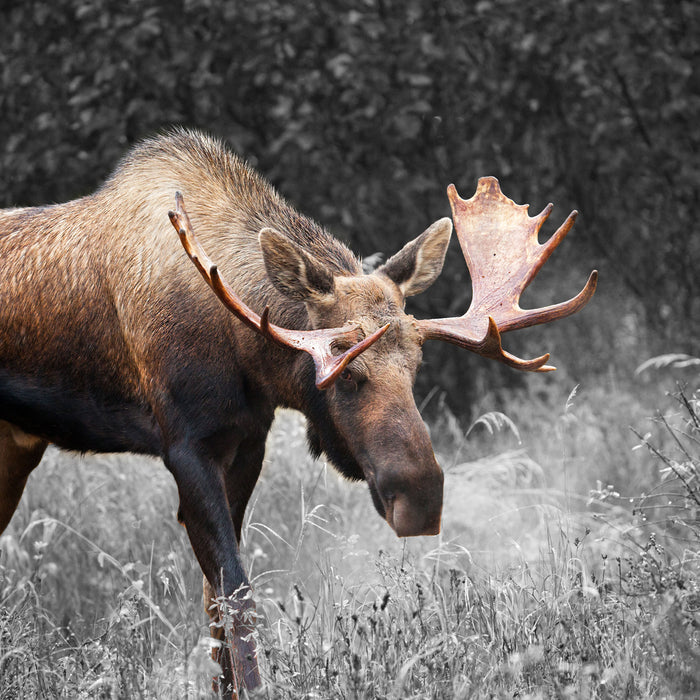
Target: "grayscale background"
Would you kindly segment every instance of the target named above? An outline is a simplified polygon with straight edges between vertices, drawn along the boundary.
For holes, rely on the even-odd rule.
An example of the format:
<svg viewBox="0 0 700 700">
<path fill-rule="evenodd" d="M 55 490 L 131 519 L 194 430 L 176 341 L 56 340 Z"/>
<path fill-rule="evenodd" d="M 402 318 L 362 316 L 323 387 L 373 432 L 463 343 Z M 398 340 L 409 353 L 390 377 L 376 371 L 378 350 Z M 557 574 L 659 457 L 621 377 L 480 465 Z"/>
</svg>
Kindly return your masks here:
<svg viewBox="0 0 700 700">
<path fill-rule="evenodd" d="M 541 240 L 577 208 L 579 221 L 523 298 L 523 306 L 542 306 L 574 296 L 595 267 L 600 273 L 598 292 L 585 310 L 559 323 L 507 334 L 503 347 L 524 358 L 550 352 L 558 371 L 546 376 L 521 374 L 445 343 L 427 343 L 415 393 L 447 477 L 443 535 L 400 543 L 373 512 L 365 487 L 343 483 L 307 454 L 300 417 L 283 413 L 268 446 L 267 465 L 246 519 L 243 551 L 261 609 L 261 664 L 269 698 L 696 697 L 700 694 L 699 506 L 698 359 L 700 355 L 700 3 L 680 1 L 460 0 L 116 0 L 3 1 L 0 7 L 0 207 L 29 206 L 65 201 L 94 192 L 133 143 L 175 125 L 199 128 L 225 140 L 301 211 L 319 221 L 361 256 L 384 259 L 449 211 L 446 188 L 452 182 L 467 199 L 481 176 L 496 176 L 504 193 L 536 214 L 552 201 L 555 207 Z M 0 544 L 0 699 L 207 697 L 210 673 L 198 567 L 175 517 L 177 491 L 160 463 L 131 456 L 76 456 L 49 450 Z M 454 239 L 438 283 L 408 304 L 418 318 L 456 316 L 467 310 L 471 292 L 465 261 Z"/>
</svg>

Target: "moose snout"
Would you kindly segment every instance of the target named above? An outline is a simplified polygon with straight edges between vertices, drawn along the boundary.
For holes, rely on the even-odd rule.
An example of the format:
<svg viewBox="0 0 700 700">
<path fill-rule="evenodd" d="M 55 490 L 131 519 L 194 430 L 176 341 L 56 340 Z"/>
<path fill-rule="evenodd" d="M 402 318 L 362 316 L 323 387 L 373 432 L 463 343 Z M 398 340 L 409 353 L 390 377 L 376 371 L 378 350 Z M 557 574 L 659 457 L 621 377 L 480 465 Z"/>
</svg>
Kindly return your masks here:
<svg viewBox="0 0 700 700">
<path fill-rule="evenodd" d="M 421 536 L 439 535 L 441 524 L 441 497 L 439 506 L 428 509 L 415 503 L 405 494 L 400 494 L 394 500 L 392 509 L 387 514 L 387 519 L 398 537 Z"/>
<path fill-rule="evenodd" d="M 436 462 L 428 473 L 410 475 L 406 478 L 397 479 L 395 474 L 382 480 L 381 475 L 377 480 L 379 496 L 384 507 L 384 517 L 399 537 L 434 535 L 440 533 L 443 496 L 443 474 Z"/>
</svg>

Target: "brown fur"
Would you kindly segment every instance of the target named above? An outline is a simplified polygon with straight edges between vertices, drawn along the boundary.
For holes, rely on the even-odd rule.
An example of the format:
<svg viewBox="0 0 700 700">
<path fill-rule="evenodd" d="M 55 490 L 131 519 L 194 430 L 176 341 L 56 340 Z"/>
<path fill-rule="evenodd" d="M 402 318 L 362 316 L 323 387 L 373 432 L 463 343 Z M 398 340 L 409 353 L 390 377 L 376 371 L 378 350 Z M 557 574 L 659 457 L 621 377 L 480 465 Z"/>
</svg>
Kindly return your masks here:
<svg viewBox="0 0 700 700">
<path fill-rule="evenodd" d="M 261 469 L 265 440 L 276 406 L 294 407 L 307 415 L 311 450 L 323 450 L 347 477 L 366 480 L 378 511 L 400 535 L 434 533 L 439 529 L 443 478 L 410 391 L 421 356 L 421 338 L 412 318 L 403 312 L 404 296 L 425 289 L 439 273 L 452 226 L 441 220 L 373 274 L 363 276 L 360 263 L 350 251 L 318 225 L 294 211 L 263 179 L 216 141 L 196 133 L 177 131 L 137 146 L 95 194 L 62 205 L 0 212 L 0 503 L 0 533 L 11 519 L 28 475 L 40 459 L 48 441 L 73 450 L 132 451 L 162 456 L 180 491 L 180 514 L 207 580 L 207 597 L 228 596 L 248 584 L 236 546 L 245 508 Z M 258 313 L 268 304 L 272 321 L 289 328 L 338 327 L 352 320 L 365 336 L 386 323 L 392 324 L 384 336 L 349 365 L 346 374 L 324 393 L 315 389 L 312 361 L 304 354 L 279 347 L 243 325 L 222 307 L 188 260 L 167 218 L 177 191 L 182 191 L 196 236 L 237 293 Z M 259 678 L 244 613 L 252 603 L 239 603 L 240 618 L 233 633 L 233 656 L 221 656 L 225 686 L 256 686 Z"/>
</svg>

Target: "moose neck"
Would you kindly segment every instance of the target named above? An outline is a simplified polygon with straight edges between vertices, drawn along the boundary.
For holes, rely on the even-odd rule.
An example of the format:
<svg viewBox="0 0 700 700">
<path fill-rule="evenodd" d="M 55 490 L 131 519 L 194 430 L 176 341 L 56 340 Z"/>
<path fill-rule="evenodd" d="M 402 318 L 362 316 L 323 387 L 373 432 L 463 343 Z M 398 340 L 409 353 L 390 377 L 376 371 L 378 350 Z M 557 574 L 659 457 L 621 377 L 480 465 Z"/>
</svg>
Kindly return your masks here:
<svg viewBox="0 0 700 700">
<path fill-rule="evenodd" d="M 229 346 L 246 377 L 246 385 L 269 405 L 289 406 L 304 413 L 312 423 L 321 426 L 326 404 L 325 393 L 315 389 L 312 360 L 304 353 L 284 348 L 246 328 L 241 329 L 241 322 L 222 306 L 190 266 L 168 221 L 167 212 L 174 207 L 176 190 L 183 193 L 196 235 L 240 298 L 258 314 L 268 305 L 271 322 L 291 329 L 304 330 L 312 327 L 305 304 L 287 297 L 276 290 L 265 269 L 258 233 L 266 227 L 278 231 L 341 278 L 363 274 L 356 255 L 314 221 L 299 214 L 263 178 L 218 143 L 176 133 L 167 138 L 146 142 L 133 151 L 96 195 L 95 209 L 106 215 L 112 225 L 103 227 L 105 238 L 111 238 L 120 221 L 128 221 L 131 225 L 120 230 L 121 238 L 129 239 L 129 245 L 120 247 L 147 256 L 149 260 L 129 259 L 122 266 L 114 265 L 106 273 L 120 276 L 111 282 L 114 289 L 123 289 L 124 268 L 134 279 L 125 287 L 152 290 L 164 279 L 171 280 L 178 299 L 183 297 L 182 289 L 190 289 L 187 308 L 182 309 L 184 323 L 199 323 L 198 338 L 212 350 L 212 343 Z M 321 435 L 324 451 L 341 454 L 345 445 L 339 445 L 337 435 Z M 131 325 L 138 326 L 145 313 L 153 310 L 139 307 Z M 131 310 L 133 299 L 126 299 L 123 305 Z M 343 471 L 354 472 L 353 464 Z"/>
</svg>

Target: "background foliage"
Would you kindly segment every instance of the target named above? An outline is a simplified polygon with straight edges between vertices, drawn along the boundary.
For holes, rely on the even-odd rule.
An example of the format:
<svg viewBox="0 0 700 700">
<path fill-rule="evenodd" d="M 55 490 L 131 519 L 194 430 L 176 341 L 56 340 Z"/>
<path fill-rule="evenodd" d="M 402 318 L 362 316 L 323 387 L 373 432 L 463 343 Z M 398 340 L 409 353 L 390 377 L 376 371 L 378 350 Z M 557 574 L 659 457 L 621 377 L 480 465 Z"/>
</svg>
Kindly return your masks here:
<svg viewBox="0 0 700 700">
<path fill-rule="evenodd" d="M 508 338 L 509 349 L 540 354 L 543 342 L 575 377 L 607 367 L 618 355 L 629 368 L 629 356 L 664 350 L 672 337 L 674 351 L 692 351 L 700 337 L 699 285 L 700 239 L 695 229 L 700 173 L 700 6 L 695 2 L 648 0 L 643 13 L 626 1 L 456 0 L 339 0 L 333 3 L 308 0 L 179 0 L 8 2 L 1 9 L 5 38 L 0 51 L 0 206 L 60 202 L 93 191 L 132 143 L 177 122 L 218 134 L 252 162 L 301 210 L 320 220 L 361 254 L 391 253 L 448 210 L 445 186 L 454 181 L 465 198 L 472 194 L 478 176 L 496 174 L 508 196 L 539 211 L 550 199 L 557 204 L 552 221 L 558 224 L 574 206 L 583 211 L 574 233 L 529 295 L 529 304 L 547 303 L 575 294 L 592 266 L 601 269 L 601 287 L 592 308 L 553 329 Z M 458 349 L 433 343 L 418 391 L 454 385 L 454 374 L 479 368 L 469 392 L 449 397 L 454 406 L 474 398 L 483 386 L 515 381 L 514 374 L 469 358 Z M 463 313 L 470 295 L 464 263 L 455 244 L 442 279 L 433 290 L 412 302 L 414 313 L 433 316 Z"/>
</svg>

